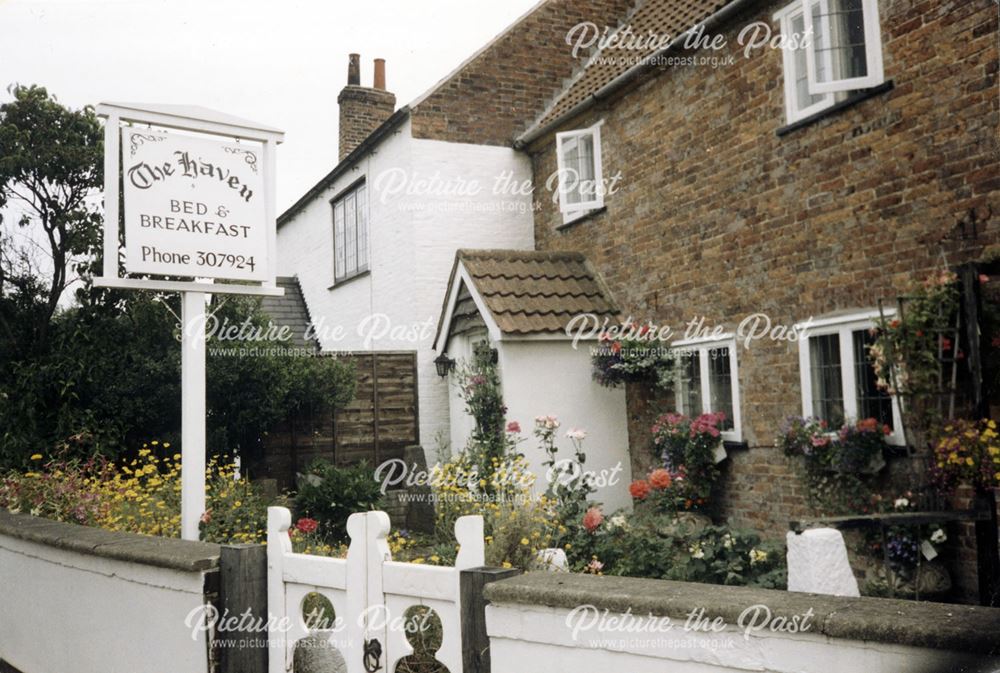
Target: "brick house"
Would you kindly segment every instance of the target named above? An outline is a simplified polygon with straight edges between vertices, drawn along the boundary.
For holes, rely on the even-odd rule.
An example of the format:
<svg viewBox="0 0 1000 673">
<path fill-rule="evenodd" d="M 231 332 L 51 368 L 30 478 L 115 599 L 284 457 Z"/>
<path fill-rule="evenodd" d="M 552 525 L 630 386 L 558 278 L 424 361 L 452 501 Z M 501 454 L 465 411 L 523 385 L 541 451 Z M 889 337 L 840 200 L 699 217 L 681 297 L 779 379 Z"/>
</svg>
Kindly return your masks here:
<svg viewBox="0 0 1000 673">
<path fill-rule="evenodd" d="M 297 280 L 314 327 L 311 333 L 323 351 L 357 359 L 362 394 L 354 406 L 332 422 L 298 429 L 277 448 L 283 452 L 290 445 L 312 455 L 324 455 L 342 462 L 363 455 L 373 461 L 400 457 L 405 446 L 421 444 L 432 458 L 448 437 L 448 385 L 435 371 L 431 346 L 440 303 L 456 250 L 463 247 L 533 249 L 534 236 L 530 194 L 517 193 L 518 186 L 531 183 L 531 166 L 527 156 L 513 149 L 512 142 L 572 74 L 576 61 L 563 47 L 563 35 L 582 20 L 616 21 L 632 0 L 546 0 L 532 9 L 414 102 L 395 110 L 395 96 L 386 89 L 386 63 L 376 59 L 372 86 L 362 86 L 360 56 L 350 56 L 347 85 L 339 95 L 339 149 L 335 167 L 278 218 L 279 275 Z"/>
<path fill-rule="evenodd" d="M 535 241 L 537 250 L 582 252 L 603 277 L 623 314 L 682 331 L 694 317 L 724 332 L 722 340 L 686 339 L 701 354 L 676 395 L 658 399 L 639 387 L 628 389 L 629 434 L 634 472 L 650 462 L 648 429 L 655 414 L 668 409 L 734 411 L 740 419 L 730 436 L 748 450 L 731 451 L 725 472 L 723 514 L 730 523 L 777 536 L 788 530 L 788 520 L 806 514 L 805 497 L 795 464 L 773 445 L 782 420 L 790 414 L 850 418 L 877 415 L 893 426 L 893 441 L 900 442 L 898 406 L 865 380 L 864 336 L 881 300 L 892 300 L 944 262 L 951 267 L 981 258 L 1000 238 L 996 4 L 990 0 L 857 0 L 837 3 L 829 16 L 813 2 L 814 47 L 743 49 L 741 31 L 758 21 L 775 35 L 800 33 L 807 27 L 800 0 L 750 2 L 646 0 L 621 19 L 633 35 L 679 35 L 673 46 L 636 52 L 608 46 L 594 55 L 583 54 L 577 73 L 514 144 L 530 156 L 535 182 Z M 602 195 L 570 190 L 554 203 L 545 180 L 567 164 L 606 187 Z M 746 317 L 764 313 L 773 327 L 812 326 L 806 341 L 758 338 L 745 345 Z M 725 39 L 719 50 L 682 49 L 686 32 Z"/>
</svg>

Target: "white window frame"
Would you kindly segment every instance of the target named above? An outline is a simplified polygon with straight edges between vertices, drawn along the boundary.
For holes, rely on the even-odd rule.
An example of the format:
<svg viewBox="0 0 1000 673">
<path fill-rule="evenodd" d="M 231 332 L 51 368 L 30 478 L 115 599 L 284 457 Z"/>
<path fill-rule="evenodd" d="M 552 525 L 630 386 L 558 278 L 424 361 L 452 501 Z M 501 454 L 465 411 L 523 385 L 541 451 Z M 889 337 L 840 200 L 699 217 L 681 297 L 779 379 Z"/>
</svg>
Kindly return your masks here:
<svg viewBox="0 0 1000 673">
<path fill-rule="evenodd" d="M 880 315 L 878 309 L 800 323 L 794 326 L 799 336 L 799 358 L 802 410 L 802 416 L 807 417 L 813 416 L 812 381 L 810 350 L 810 337 L 838 334 L 840 352 L 842 396 L 844 403 L 845 424 L 858 421 L 858 400 L 856 394 L 855 365 L 853 343 L 853 332 L 874 328 Z M 892 407 L 893 433 L 886 437 L 887 443 L 901 446 L 905 444 L 901 412 L 898 397 L 890 394 Z M 890 316 L 895 314 L 894 310 L 886 309 L 883 315 Z M 834 433 L 838 428 L 830 428 Z"/>
<path fill-rule="evenodd" d="M 862 77 L 833 80 L 833 69 L 826 69 L 832 79 L 825 83 L 820 83 L 817 78 L 816 69 L 816 51 L 812 48 L 806 47 L 807 74 L 809 91 L 815 95 L 850 91 L 870 88 L 881 84 L 884 80 L 881 33 L 877 0 L 861 0 L 864 25 L 865 47 L 867 74 Z M 822 34 L 829 37 L 831 33 L 829 23 L 829 0 L 798 0 L 803 16 L 807 35 L 814 35 L 812 12 L 807 10 L 818 1 L 825 23 Z M 810 46 L 816 45 L 810 40 Z"/>
<path fill-rule="evenodd" d="M 724 348 L 728 349 L 730 360 L 730 373 L 732 396 L 732 429 L 720 432 L 724 441 L 741 442 L 743 437 L 739 381 L 739 372 L 736 342 L 734 334 L 725 334 L 712 338 L 706 338 L 679 340 L 671 343 L 671 348 L 688 353 L 697 351 L 699 358 L 699 370 L 701 410 L 686 409 L 680 396 L 675 397 L 679 412 L 689 416 L 717 411 L 712 406 L 711 385 L 709 363 L 710 351 Z"/>
<path fill-rule="evenodd" d="M 800 109 L 798 103 L 798 92 L 796 87 L 800 74 L 797 69 L 795 59 L 797 49 L 793 49 L 786 46 L 781 49 L 783 64 L 784 92 L 786 123 L 792 123 L 808 117 L 832 106 L 836 101 L 836 97 L 832 94 L 823 94 L 822 100 Z M 789 40 L 795 33 L 792 23 L 795 18 L 803 14 L 803 0 L 796 0 L 789 5 L 775 13 L 772 17 L 779 23 L 779 27 L 783 40 Z M 829 52 L 826 52 L 827 67 L 831 67 L 829 60 Z M 805 33 L 798 39 L 803 39 Z"/>
<path fill-rule="evenodd" d="M 333 277 L 334 286 L 363 274 L 369 270 L 369 262 L 371 252 L 370 215 L 367 184 L 365 180 L 361 180 L 348 187 L 331 199 L 333 236 Z M 353 194 L 355 209 L 355 230 L 353 242 L 355 247 L 355 268 L 349 272 L 345 270 L 342 274 L 338 262 L 337 223 L 337 208 L 343 206 L 344 214 L 344 240 L 342 244 L 345 248 L 344 254 L 345 266 L 347 257 L 346 244 L 348 239 L 347 232 L 347 213 L 346 202 Z M 358 215 L 364 213 L 364 222 L 363 229 L 359 222 Z M 361 239 L 364 239 L 363 260 L 361 253 Z"/>
<path fill-rule="evenodd" d="M 604 187 L 601 148 L 601 132 L 603 120 L 587 128 L 557 133 L 556 138 L 559 207 L 562 214 L 564 225 L 586 215 L 591 211 L 604 207 Z M 562 178 L 567 170 L 564 159 L 564 152 L 572 148 L 566 146 L 578 142 L 581 137 L 591 136 L 594 150 L 594 179 L 595 185 L 594 196 L 591 201 L 582 201 L 578 203 L 568 203 L 566 184 Z"/>
</svg>

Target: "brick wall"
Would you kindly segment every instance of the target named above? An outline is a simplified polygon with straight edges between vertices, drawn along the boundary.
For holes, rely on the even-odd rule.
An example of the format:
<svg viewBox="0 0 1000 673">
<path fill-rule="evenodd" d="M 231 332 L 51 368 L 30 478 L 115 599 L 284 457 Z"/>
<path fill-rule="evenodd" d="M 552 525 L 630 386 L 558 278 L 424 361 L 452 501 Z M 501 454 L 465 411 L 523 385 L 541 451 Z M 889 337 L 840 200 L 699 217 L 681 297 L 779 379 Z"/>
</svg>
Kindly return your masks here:
<svg viewBox="0 0 1000 673">
<path fill-rule="evenodd" d="M 565 42 L 566 35 L 570 28 L 583 21 L 592 21 L 599 25 L 615 25 L 636 0 L 547 0 L 506 31 L 463 66 L 460 73 L 450 78 L 413 109 L 412 126 L 414 137 L 476 144 L 509 145 L 513 138 L 541 113 L 562 84 L 584 60 L 573 58 Z"/>
<path fill-rule="evenodd" d="M 780 52 L 766 50 L 746 59 L 736 41 L 738 30 L 752 21 L 767 21 L 784 3 L 762 3 L 732 19 L 722 29 L 737 63 L 717 68 L 684 66 L 644 78 L 614 100 L 562 127 L 581 128 L 601 118 L 605 177 L 622 171 L 622 190 L 606 199 L 606 211 L 560 231 L 562 220 L 543 181 L 556 170 L 553 133 L 538 139 L 531 146 L 536 187 L 536 238 L 539 249 L 581 250 L 597 266 L 626 314 L 679 328 L 696 315 L 731 329 L 745 316 L 764 311 L 774 323 L 787 325 L 839 309 L 874 307 L 879 299 L 892 299 L 945 257 L 953 265 L 980 256 L 985 246 L 1000 241 L 1000 171 L 998 167 L 997 8 L 991 0 L 944 1 L 882 0 L 880 6 L 886 78 L 894 81 L 894 89 L 779 138 L 774 131 L 785 125 Z M 795 466 L 772 445 L 783 416 L 801 413 L 797 344 L 764 340 L 738 350 L 744 433 L 751 450 L 732 454 L 726 473 L 724 511 L 732 523 L 779 536 L 806 505 Z M 656 410 L 635 391 L 629 394 L 632 454 L 648 453 L 646 424 Z"/>
<path fill-rule="evenodd" d="M 338 94 L 339 116 L 339 150 L 338 161 L 342 160 L 379 126 L 391 116 L 395 108 L 395 95 L 388 91 L 355 85 L 348 85 Z"/>
</svg>

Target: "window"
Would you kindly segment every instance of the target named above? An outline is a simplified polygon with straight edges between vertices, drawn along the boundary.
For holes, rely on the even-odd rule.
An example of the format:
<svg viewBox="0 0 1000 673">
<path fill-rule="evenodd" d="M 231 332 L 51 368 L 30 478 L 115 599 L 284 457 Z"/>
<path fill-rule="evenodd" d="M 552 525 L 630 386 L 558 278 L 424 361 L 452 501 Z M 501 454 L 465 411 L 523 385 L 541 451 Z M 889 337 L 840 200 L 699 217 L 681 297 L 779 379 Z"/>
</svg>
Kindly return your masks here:
<svg viewBox="0 0 1000 673">
<path fill-rule="evenodd" d="M 333 201 L 334 239 L 334 283 L 340 282 L 368 270 L 368 210 L 365 183 L 351 188 Z"/>
<path fill-rule="evenodd" d="M 604 192 L 601 159 L 600 122 L 586 129 L 556 133 L 559 201 L 564 223 L 568 223 L 585 215 L 591 211 L 603 207 Z"/>
<path fill-rule="evenodd" d="M 679 411 L 689 416 L 712 412 L 724 412 L 727 418 L 721 425 L 723 439 L 740 442 L 742 437 L 735 341 L 730 336 L 719 339 L 708 341 L 680 341 L 673 344 L 677 354 L 676 369 L 676 399 Z"/>
<path fill-rule="evenodd" d="M 892 428 L 892 434 L 886 439 L 891 443 L 900 445 L 904 442 L 897 399 L 878 389 L 868 350 L 873 338 L 870 331 L 879 312 L 873 311 L 800 324 L 795 327 L 804 337 L 799 341 L 803 415 L 816 417 L 826 421 L 831 429 L 837 430 L 846 423 L 872 417 Z"/>
<path fill-rule="evenodd" d="M 884 79 L 877 0 L 797 0 L 774 15 L 784 39 L 783 60 L 785 102 L 787 123 L 792 123 L 821 111 L 846 98 L 849 92 L 873 87 L 882 83 Z"/>
</svg>

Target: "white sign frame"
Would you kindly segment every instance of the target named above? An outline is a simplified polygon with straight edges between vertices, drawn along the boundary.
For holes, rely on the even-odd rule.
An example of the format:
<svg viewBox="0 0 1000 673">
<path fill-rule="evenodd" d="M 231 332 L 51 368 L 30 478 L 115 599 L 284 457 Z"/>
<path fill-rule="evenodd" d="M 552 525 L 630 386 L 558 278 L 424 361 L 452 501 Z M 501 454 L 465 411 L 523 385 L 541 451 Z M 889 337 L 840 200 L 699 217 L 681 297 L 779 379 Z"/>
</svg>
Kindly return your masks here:
<svg viewBox="0 0 1000 673">
<path fill-rule="evenodd" d="M 242 120 L 202 108 L 168 105 L 149 105 L 114 103 L 101 103 L 96 107 L 97 115 L 106 119 L 105 128 L 104 194 L 105 212 L 103 276 L 94 279 L 94 286 L 141 290 L 195 292 L 247 295 L 282 296 L 285 292 L 277 286 L 275 179 L 275 164 L 276 146 L 284 140 L 283 131 Z M 248 140 L 261 143 L 267 235 L 266 279 L 260 285 L 126 278 L 119 275 L 119 200 L 121 193 L 119 177 L 121 165 L 120 152 L 121 122 L 199 133 L 230 139 Z"/>
</svg>

